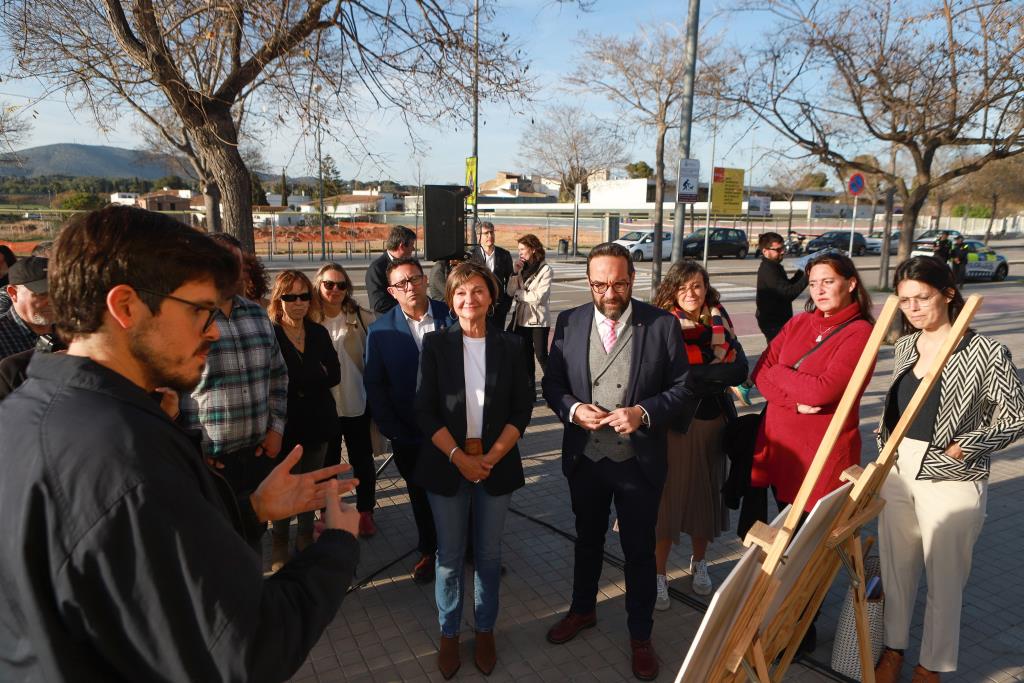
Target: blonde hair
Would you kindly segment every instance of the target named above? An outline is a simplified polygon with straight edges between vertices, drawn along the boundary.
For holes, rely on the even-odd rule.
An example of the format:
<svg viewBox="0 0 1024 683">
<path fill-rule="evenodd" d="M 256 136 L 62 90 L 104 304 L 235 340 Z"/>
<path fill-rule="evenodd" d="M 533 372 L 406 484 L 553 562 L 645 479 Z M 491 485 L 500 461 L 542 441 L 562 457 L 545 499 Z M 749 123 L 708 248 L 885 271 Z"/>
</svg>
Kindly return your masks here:
<svg viewBox="0 0 1024 683">
<path fill-rule="evenodd" d="M 341 273 L 346 279 L 349 285 L 344 298 L 341 303 L 342 311 L 352 314 L 358 312 L 359 306 L 353 295 L 353 285 L 351 277 L 340 263 L 330 262 L 321 266 L 316 273 L 313 282 L 312 299 L 317 302 L 317 309 L 313 321 L 322 323 L 325 317 L 324 310 L 326 306 L 321 293 L 321 283 L 326 273 L 332 271 Z"/>
</svg>

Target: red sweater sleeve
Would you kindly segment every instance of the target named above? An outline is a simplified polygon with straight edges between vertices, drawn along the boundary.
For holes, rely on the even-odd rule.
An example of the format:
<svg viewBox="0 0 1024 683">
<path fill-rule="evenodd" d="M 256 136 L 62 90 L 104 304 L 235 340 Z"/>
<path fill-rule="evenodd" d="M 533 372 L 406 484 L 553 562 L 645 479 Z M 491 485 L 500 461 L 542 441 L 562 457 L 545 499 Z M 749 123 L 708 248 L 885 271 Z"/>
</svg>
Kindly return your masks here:
<svg viewBox="0 0 1024 683">
<path fill-rule="evenodd" d="M 800 403 L 811 406 L 832 406 L 838 403 L 845 391 L 864 347 L 871 333 L 872 326 L 863 321 L 851 325 L 851 332 L 839 341 L 840 345 L 827 364 L 823 371 L 817 374 L 794 369 L 778 363 L 767 370 L 765 378 L 769 384 L 784 386 L 788 389 L 790 395 L 800 397 Z"/>
<path fill-rule="evenodd" d="M 768 402 L 776 406 L 795 409 L 796 402 L 787 391 L 784 383 L 780 384 L 773 376 L 772 370 L 779 366 L 778 362 L 780 352 L 793 329 L 792 320 L 786 324 L 761 355 L 751 375 L 751 379 Z"/>
</svg>

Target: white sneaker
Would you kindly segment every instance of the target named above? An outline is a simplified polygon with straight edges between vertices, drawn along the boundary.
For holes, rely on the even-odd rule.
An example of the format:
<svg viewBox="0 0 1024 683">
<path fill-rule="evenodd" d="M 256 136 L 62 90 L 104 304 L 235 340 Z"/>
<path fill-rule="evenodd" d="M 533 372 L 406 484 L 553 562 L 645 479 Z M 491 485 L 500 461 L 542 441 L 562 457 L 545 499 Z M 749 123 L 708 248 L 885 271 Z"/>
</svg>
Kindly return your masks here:
<svg viewBox="0 0 1024 683">
<path fill-rule="evenodd" d="M 657 581 L 657 595 L 655 605 L 655 609 L 659 611 L 665 611 L 669 609 L 671 604 L 668 592 L 668 586 L 667 575 L 656 575 Z"/>
<path fill-rule="evenodd" d="M 710 595 L 713 591 L 713 583 L 708 573 L 706 560 L 695 561 L 691 556 L 690 567 L 690 571 L 693 577 L 692 584 L 693 591 L 699 595 L 705 596 Z"/>
</svg>

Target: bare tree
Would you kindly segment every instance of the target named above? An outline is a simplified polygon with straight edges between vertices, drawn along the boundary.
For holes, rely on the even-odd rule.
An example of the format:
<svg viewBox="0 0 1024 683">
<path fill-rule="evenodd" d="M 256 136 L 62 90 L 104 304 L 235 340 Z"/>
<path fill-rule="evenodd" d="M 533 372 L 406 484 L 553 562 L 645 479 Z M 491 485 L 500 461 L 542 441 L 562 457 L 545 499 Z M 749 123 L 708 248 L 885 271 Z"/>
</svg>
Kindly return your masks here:
<svg viewBox="0 0 1024 683">
<path fill-rule="evenodd" d="M 763 33 L 768 43 L 744 62 L 743 74 L 729 95 L 791 142 L 819 158 L 826 165 L 878 175 L 896 187 L 903 206 L 900 258 L 908 256 L 920 210 L 931 192 L 996 160 L 1024 153 L 1024 46 L 1018 30 L 1024 21 L 1024 4 L 983 0 L 930 0 L 918 3 L 894 3 L 889 0 L 846 0 L 826 3 L 809 0 L 744 1 L 746 7 L 772 12 L 779 25 Z M 911 163 L 909 174 L 895 173 L 857 155 L 894 144 Z M 934 163 L 941 151 L 948 149 L 974 151 L 937 173 Z"/>
<path fill-rule="evenodd" d="M 780 155 L 778 161 L 774 165 L 769 177 L 770 189 L 772 194 L 789 203 L 787 231 L 786 238 L 791 237 L 793 221 L 793 200 L 801 191 L 811 189 L 820 189 L 827 181 L 823 174 L 816 173 L 820 163 L 814 157 L 807 157 L 791 158 Z"/>
<path fill-rule="evenodd" d="M 588 192 L 587 182 L 592 173 L 622 164 L 625 158 L 625 145 L 616 128 L 588 114 L 580 107 L 565 105 L 557 105 L 551 107 L 524 132 L 520 145 L 520 151 L 531 171 L 560 179 L 560 201 L 567 201 L 573 196 L 575 185 L 582 184 L 584 193 Z"/>
<path fill-rule="evenodd" d="M 14 153 L 15 147 L 20 146 L 32 127 L 19 113 L 19 107 L 0 100 L 0 159 L 9 160 L 16 160 Z"/>
<path fill-rule="evenodd" d="M 1024 204 L 1024 157 L 1016 157 L 991 163 L 978 171 L 967 176 L 957 186 L 951 197 L 955 202 L 972 206 L 988 206 L 989 221 L 984 240 L 987 245 L 991 237 L 993 225 L 1000 207 L 1015 206 L 1019 208 Z"/>
<path fill-rule="evenodd" d="M 251 197 L 249 174 L 239 149 L 239 128 L 247 116 L 267 105 L 268 115 L 309 120 L 309 110 L 326 111 L 328 101 L 350 103 L 359 96 L 369 97 L 377 108 L 396 108 L 406 122 L 465 116 L 472 52 L 471 9 L 461 0 L 396 0 L 386 3 L 367 0 L 59 0 L 8 0 L 1 8 L 4 33 L 21 71 L 54 83 L 88 106 L 101 127 L 127 107 L 191 159 L 191 152 L 223 201 L 224 227 L 252 250 Z M 521 56 L 505 34 L 489 32 L 485 23 L 481 36 L 481 95 L 501 101 L 529 89 Z M 152 114 L 166 109 L 175 115 L 168 121 Z"/>
</svg>

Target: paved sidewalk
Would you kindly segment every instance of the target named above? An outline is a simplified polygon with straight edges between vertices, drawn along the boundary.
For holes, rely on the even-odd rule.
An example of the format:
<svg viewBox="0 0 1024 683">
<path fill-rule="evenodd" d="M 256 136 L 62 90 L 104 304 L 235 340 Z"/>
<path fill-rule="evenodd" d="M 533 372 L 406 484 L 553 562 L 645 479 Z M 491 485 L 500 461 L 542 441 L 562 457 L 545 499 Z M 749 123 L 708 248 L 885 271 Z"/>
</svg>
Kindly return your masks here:
<svg viewBox="0 0 1024 683">
<path fill-rule="evenodd" d="M 561 426 L 547 407 L 538 403 L 522 447 L 528 484 L 514 495 L 505 531 L 500 615 L 496 632 L 499 662 L 489 681 L 632 681 L 624 605 L 624 585 L 617 534 L 609 530 L 598 611 L 598 625 L 564 646 L 549 645 L 544 638 L 547 629 L 567 608 L 571 590 L 573 516 L 559 462 Z M 415 585 L 408 576 L 414 560 L 415 531 L 402 480 L 391 465 L 378 485 L 377 536 L 363 542 L 357 588 L 348 595 L 339 613 L 293 681 L 304 683 L 339 681 L 441 681 L 435 665 L 438 628 L 432 585 Z M 994 459 L 986 525 L 975 550 L 973 571 L 965 596 L 959 671 L 943 681 L 1024 681 L 1024 590 L 1021 567 L 1024 556 L 1024 444 L 1020 442 Z M 690 549 L 687 540 L 673 550 L 669 565 L 673 601 L 670 611 L 655 613 L 654 642 L 663 667 L 659 680 L 672 682 L 700 623 L 707 600 L 692 593 L 687 568 Z M 818 619 L 819 644 L 812 656 L 791 666 L 786 681 L 847 680 L 828 671 L 834 630 L 848 583 L 841 572 Z M 876 457 L 872 435 L 892 366 L 892 348 L 884 348 L 863 401 L 861 419 L 865 463 Z M 1024 356 L 1024 311 L 979 317 L 975 328 L 1008 344 L 1020 365 Z M 725 578 L 741 551 L 739 540 L 732 533 L 711 545 L 708 556 L 716 587 Z M 472 664 L 472 573 L 468 570 L 461 669 L 454 680 L 485 680 Z M 903 679 L 908 682 L 919 644 L 924 600 L 922 587 Z M 747 352 L 755 357 L 764 345 L 762 341 Z"/>
</svg>

